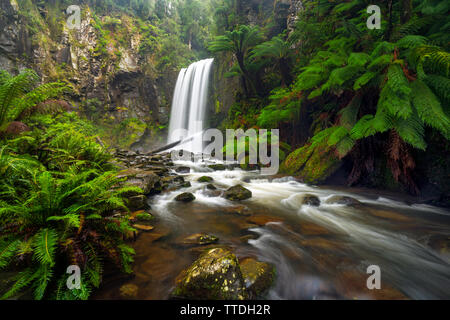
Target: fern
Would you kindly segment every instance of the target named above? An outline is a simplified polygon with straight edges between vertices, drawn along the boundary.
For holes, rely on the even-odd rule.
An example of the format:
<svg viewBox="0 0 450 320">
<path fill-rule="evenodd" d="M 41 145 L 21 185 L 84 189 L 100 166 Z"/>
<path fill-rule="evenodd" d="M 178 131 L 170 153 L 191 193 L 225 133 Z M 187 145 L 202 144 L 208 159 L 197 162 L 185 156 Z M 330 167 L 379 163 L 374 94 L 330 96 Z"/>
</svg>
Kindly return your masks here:
<svg viewBox="0 0 450 320">
<path fill-rule="evenodd" d="M 426 84 L 419 80 L 412 82 L 411 87 L 414 93 L 412 100 L 413 104 L 417 111 L 420 118 L 425 123 L 441 132 L 447 139 L 450 139 L 450 120 L 445 113 L 442 108 L 441 104 L 439 100 L 430 89 Z"/>
<path fill-rule="evenodd" d="M 34 244 L 34 256 L 40 264 L 44 264 L 46 265 L 53 266 L 55 262 L 55 253 L 56 247 L 58 243 L 58 235 L 56 231 L 52 229 L 43 229 L 35 235 Z"/>
</svg>

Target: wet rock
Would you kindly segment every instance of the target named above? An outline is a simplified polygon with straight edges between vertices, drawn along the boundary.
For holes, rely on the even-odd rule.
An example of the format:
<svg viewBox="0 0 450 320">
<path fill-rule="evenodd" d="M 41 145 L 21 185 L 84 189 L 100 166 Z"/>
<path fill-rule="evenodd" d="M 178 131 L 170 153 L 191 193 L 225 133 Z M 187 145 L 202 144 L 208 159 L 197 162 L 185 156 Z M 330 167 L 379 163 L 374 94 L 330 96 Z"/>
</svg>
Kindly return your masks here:
<svg viewBox="0 0 450 320">
<path fill-rule="evenodd" d="M 196 199 L 194 195 L 191 193 L 183 193 L 179 195 L 175 198 L 176 201 L 181 202 L 191 202 L 195 200 Z"/>
<path fill-rule="evenodd" d="M 136 217 L 136 221 L 141 222 L 146 222 L 151 221 L 155 218 L 152 215 L 146 212 L 142 212 L 137 214 L 136 213 L 135 219 Z"/>
<path fill-rule="evenodd" d="M 225 165 L 221 164 L 214 164 L 212 165 L 208 165 L 208 169 L 209 168 L 215 171 L 224 171 L 228 168 Z"/>
<path fill-rule="evenodd" d="M 241 185 L 237 185 L 237 186 L 232 187 L 227 190 L 224 195 L 226 199 L 233 201 L 239 201 L 248 199 L 252 197 L 252 192 Z"/>
<path fill-rule="evenodd" d="M 205 187 L 209 190 L 217 190 L 217 189 L 213 184 L 209 184 Z"/>
<path fill-rule="evenodd" d="M 142 195 L 137 195 L 139 196 L 135 196 L 128 198 L 127 203 L 128 201 L 128 208 L 131 210 L 142 210 L 147 208 L 148 207 L 147 203 L 147 199 L 146 196 Z"/>
<path fill-rule="evenodd" d="M 183 188 L 188 188 L 192 187 L 192 186 L 191 182 L 188 181 L 184 183 L 180 186 Z"/>
<path fill-rule="evenodd" d="M 132 168 L 128 170 L 123 172 L 118 175 L 119 178 L 127 178 L 126 184 L 138 187 L 143 190 L 144 194 L 153 194 L 161 192 L 162 190 L 161 178 L 157 174 L 152 171 L 146 171 L 138 169 Z"/>
<path fill-rule="evenodd" d="M 219 242 L 219 238 L 212 235 L 204 234 L 194 234 L 183 239 L 183 244 L 190 245 L 207 245 Z"/>
<path fill-rule="evenodd" d="M 138 231 L 148 232 L 154 229 L 154 227 L 152 226 L 143 225 L 139 224 L 134 224 L 133 227 L 135 229 L 140 230 Z"/>
<path fill-rule="evenodd" d="M 200 177 L 197 181 L 201 183 L 209 183 L 213 181 L 214 181 L 214 179 L 208 176 L 202 176 L 204 177 Z"/>
<path fill-rule="evenodd" d="M 126 284 L 120 287 L 120 296 L 125 299 L 136 299 L 138 295 L 139 289 L 137 285 L 133 284 Z"/>
<path fill-rule="evenodd" d="M 327 205 L 328 204 L 337 204 L 351 206 L 359 205 L 362 203 L 356 199 L 350 197 L 344 196 L 333 196 L 326 200 Z"/>
<path fill-rule="evenodd" d="M 272 286 L 274 280 L 275 274 L 275 268 L 271 265 L 267 263 L 261 262 L 251 258 L 248 258 L 240 261 L 240 266 L 246 287 L 251 299 L 261 298 L 266 291 Z"/>
<path fill-rule="evenodd" d="M 136 211 L 130 214 L 129 213 L 128 219 L 132 222 L 138 222 L 149 221 L 153 220 L 154 217 L 150 214 L 148 213 L 144 210 L 138 210 L 140 211 Z"/>
<path fill-rule="evenodd" d="M 243 278 L 236 256 L 228 250 L 221 248 L 215 248 L 206 252 L 186 270 L 181 273 L 177 279 L 176 283 L 176 287 L 172 294 L 173 297 L 186 299 L 203 300 L 243 300 L 247 298 L 247 295 Z"/>
<path fill-rule="evenodd" d="M 190 168 L 185 166 L 180 166 L 182 167 L 178 167 L 174 170 L 178 173 L 183 173 L 181 174 L 190 173 L 191 168 L 190 170 Z"/>
<path fill-rule="evenodd" d="M 304 196 L 302 202 L 303 205 L 308 205 L 312 206 L 319 207 L 321 202 L 320 203 L 320 199 L 317 196 L 308 194 Z"/>
</svg>

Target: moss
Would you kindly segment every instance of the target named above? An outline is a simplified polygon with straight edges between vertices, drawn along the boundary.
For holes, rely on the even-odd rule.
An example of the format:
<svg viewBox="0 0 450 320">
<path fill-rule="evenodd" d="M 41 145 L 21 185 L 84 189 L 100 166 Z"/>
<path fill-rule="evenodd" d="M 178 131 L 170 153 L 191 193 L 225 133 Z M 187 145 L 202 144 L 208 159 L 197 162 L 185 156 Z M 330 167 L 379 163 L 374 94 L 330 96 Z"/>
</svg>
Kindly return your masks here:
<svg viewBox="0 0 450 320">
<path fill-rule="evenodd" d="M 322 182 L 325 180 L 340 167 L 341 162 L 335 153 L 334 149 L 329 147 L 325 144 L 323 144 L 313 148 L 308 145 L 298 149 L 289 155 L 281 167 L 281 171 L 287 174 L 298 176 L 302 180 L 307 183 L 317 183 Z"/>
<path fill-rule="evenodd" d="M 197 181 L 201 183 L 206 183 L 213 182 L 214 180 L 213 178 L 206 176 L 202 176 L 204 177 L 200 177 Z"/>
</svg>

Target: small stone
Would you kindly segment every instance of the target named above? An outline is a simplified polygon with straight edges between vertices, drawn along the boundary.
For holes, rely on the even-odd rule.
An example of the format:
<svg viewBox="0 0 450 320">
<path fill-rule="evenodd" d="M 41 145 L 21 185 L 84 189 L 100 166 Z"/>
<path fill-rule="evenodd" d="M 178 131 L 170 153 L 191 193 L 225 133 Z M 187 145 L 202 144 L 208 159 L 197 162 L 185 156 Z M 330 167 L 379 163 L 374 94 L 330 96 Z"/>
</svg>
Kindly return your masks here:
<svg viewBox="0 0 450 320">
<path fill-rule="evenodd" d="M 212 235 L 204 234 L 195 234 L 188 237 L 187 237 L 183 240 L 183 244 L 192 245 L 197 245 L 195 244 L 202 245 L 207 245 L 215 243 L 217 243 L 220 239 Z"/>
<path fill-rule="evenodd" d="M 154 227 L 152 226 L 143 225 L 139 224 L 135 224 L 134 226 L 133 224 L 133 228 L 134 228 L 140 231 L 147 232 L 148 232 L 154 229 Z"/>
</svg>

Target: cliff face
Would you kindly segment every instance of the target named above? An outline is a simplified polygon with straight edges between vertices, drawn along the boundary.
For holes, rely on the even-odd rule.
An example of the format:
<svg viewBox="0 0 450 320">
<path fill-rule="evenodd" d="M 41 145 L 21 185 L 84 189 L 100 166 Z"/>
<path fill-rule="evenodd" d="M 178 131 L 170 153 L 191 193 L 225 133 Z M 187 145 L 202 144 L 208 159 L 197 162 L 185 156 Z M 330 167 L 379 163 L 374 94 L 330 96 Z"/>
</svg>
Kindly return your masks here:
<svg viewBox="0 0 450 320">
<path fill-rule="evenodd" d="M 55 8 L 57 12 L 49 12 L 47 7 L 43 7 L 30 1 L 2 0 L 0 4 L 0 68 L 15 73 L 24 68 L 31 68 L 37 71 L 45 81 L 63 80 L 69 82 L 73 88 L 72 103 L 87 112 L 100 115 L 118 123 L 130 118 L 136 118 L 147 123 L 162 125 L 167 124 L 172 94 L 178 71 L 169 69 L 162 72 L 149 72 L 147 57 L 139 52 L 144 37 L 132 17 L 125 14 L 118 14 L 114 17 L 104 16 L 96 16 L 92 9 L 86 5 L 82 6 L 80 28 L 70 30 L 65 22 L 66 16 L 60 7 Z M 57 16 L 49 20 L 50 14 Z M 105 38 L 105 32 L 109 34 L 109 38 Z M 48 22 L 56 19 L 53 25 Z"/>
</svg>

